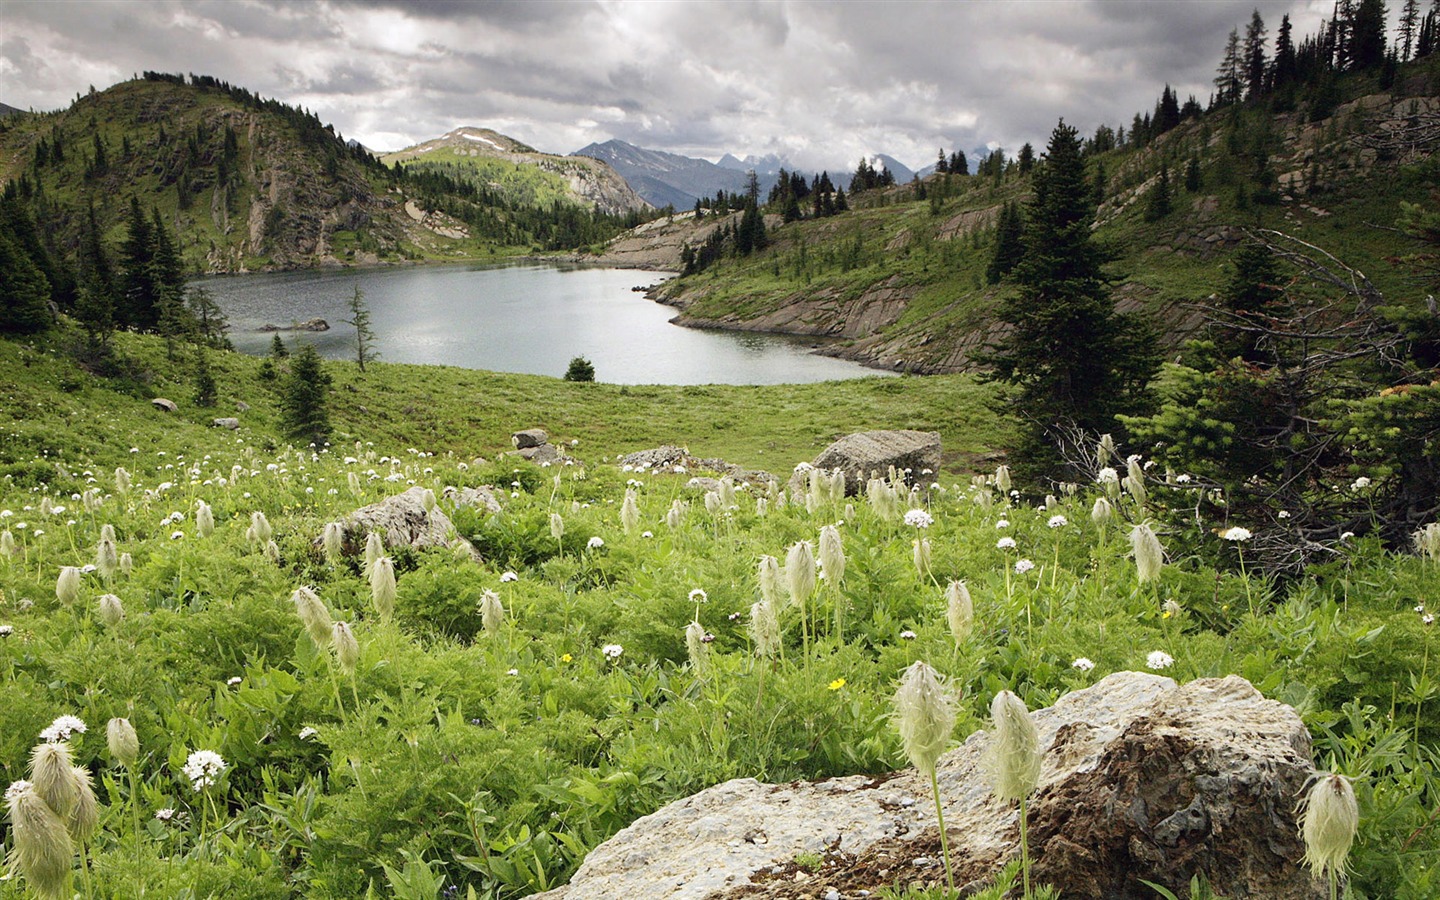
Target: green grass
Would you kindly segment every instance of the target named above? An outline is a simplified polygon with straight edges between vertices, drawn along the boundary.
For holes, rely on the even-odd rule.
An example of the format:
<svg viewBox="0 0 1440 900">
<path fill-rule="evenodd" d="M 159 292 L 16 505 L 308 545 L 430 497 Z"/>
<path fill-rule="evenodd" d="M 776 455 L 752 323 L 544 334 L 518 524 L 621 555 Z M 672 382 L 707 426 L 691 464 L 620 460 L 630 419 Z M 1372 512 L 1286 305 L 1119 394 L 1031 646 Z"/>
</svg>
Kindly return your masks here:
<svg viewBox="0 0 1440 900">
<path fill-rule="evenodd" d="M 728 514 L 711 515 L 684 475 L 622 470 L 607 459 L 664 441 L 784 474 L 835 435 L 871 425 L 938 428 L 951 450 L 978 453 L 1004 439 L 1006 423 L 983 410 L 984 390 L 959 377 L 766 387 L 619 387 L 449 369 L 378 365 L 364 376 L 333 362 L 334 449 L 290 448 L 274 434 L 273 396 L 256 359 L 216 353 L 221 408 L 190 405 L 185 367 L 169 364 L 158 340 L 119 335 L 120 378 L 85 375 L 65 355 L 66 338 L 0 343 L 0 525 L 17 539 L 17 554 L 0 562 L 0 622 L 15 630 L 0 642 L 0 779 L 24 778 L 34 736 L 59 714 L 80 715 L 91 729 L 70 742 L 95 777 L 102 807 L 90 874 L 101 895 L 268 897 L 433 897 L 440 884 L 513 899 L 565 880 L 590 848 L 659 805 L 734 776 L 780 781 L 889 770 L 905 763 L 887 714 L 896 676 L 916 658 L 938 667 L 961 693 L 957 741 L 985 724 L 989 699 L 1010 688 L 1033 709 L 1165 649 L 1178 680 L 1238 673 L 1299 711 L 1313 734 L 1317 766 L 1353 776 L 1363 805 L 1351 896 L 1411 900 L 1434 896 L 1440 847 L 1431 814 L 1440 796 L 1440 696 L 1435 687 L 1436 634 L 1411 608 L 1433 601 L 1436 563 L 1386 552 L 1373 540 L 1350 545 L 1338 561 L 1288 585 L 1243 577 L 1207 521 L 1162 535 L 1170 557 L 1157 586 L 1137 584 L 1122 526 L 1096 530 L 1085 490 L 1051 510 L 975 503 L 970 456 L 955 460 L 920 500 L 935 518 L 922 535 L 862 500 L 761 506 L 744 490 Z M 392 548 L 399 589 L 394 622 L 377 616 L 359 559 L 328 560 L 315 543 L 326 522 L 410 486 L 497 485 L 505 508 L 498 516 L 439 505 L 485 560 L 476 564 L 449 551 Z M 746 624 L 757 595 L 755 563 L 844 519 L 846 631 L 833 631 L 829 589 L 810 600 L 810 657 L 796 607 L 782 611 L 785 663 L 754 660 Z M 363 649 L 353 681 L 307 638 L 288 598 L 299 585 L 313 586 L 334 618 L 351 623 Z M 108 584 L 89 573 L 73 608 L 56 602 L 59 567 L 92 562 L 101 524 L 112 524 L 134 570 Z M 579 464 L 542 469 L 503 458 L 510 430 L 531 424 L 568 441 Z M 947 630 L 940 586 L 964 577 L 976 601 L 976 629 L 958 648 Z M 138 794 L 105 749 L 104 723 L 126 715 L 139 731 Z M 229 766 L 216 786 L 197 794 L 179 771 L 195 749 L 219 751 Z M 1148 511 L 1121 503 L 1126 518 L 1163 517 L 1193 504 L 1185 489 L 1154 483 Z M 687 663 L 683 629 L 694 616 L 715 637 L 705 678 Z M 995 542 L 1000 516 L 1036 571 L 1019 578 Z M 499 592 L 508 622 L 486 635 L 476 605 L 485 589 Z M 257 510 L 274 526 L 278 564 L 244 534 Z M 106 626 L 96 606 L 104 591 L 120 597 L 126 617 Z M 635 490 L 641 524 L 627 534 L 618 513 L 627 490 Z M 933 544 L 932 572 L 915 570 L 911 540 L 923 536 Z M 202 538 L 193 517 L 198 499 L 213 507 L 217 530 Z M 239 433 L 205 425 L 247 401 Z M 178 401 L 178 414 L 159 414 L 147 401 L 157 393 Z M 676 499 L 689 504 L 676 529 L 663 522 Z M 115 465 L 132 473 L 128 493 L 114 486 Z M 551 536 L 550 515 L 566 523 L 562 541 Z"/>
</svg>

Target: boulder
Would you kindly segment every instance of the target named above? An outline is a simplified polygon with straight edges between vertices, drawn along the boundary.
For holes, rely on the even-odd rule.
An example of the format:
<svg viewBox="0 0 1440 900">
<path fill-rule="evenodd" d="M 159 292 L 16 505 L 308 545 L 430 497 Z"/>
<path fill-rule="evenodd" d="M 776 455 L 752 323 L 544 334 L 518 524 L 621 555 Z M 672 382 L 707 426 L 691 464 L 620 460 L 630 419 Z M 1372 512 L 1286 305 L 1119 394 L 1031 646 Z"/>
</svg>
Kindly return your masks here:
<svg viewBox="0 0 1440 900">
<path fill-rule="evenodd" d="M 1062 897 L 1092 900 L 1154 900 L 1143 878 L 1184 896 L 1192 875 L 1204 874 L 1218 895 L 1237 900 L 1322 900 L 1329 892 L 1303 868 L 1294 805 L 1313 770 L 1308 732 L 1293 708 L 1266 699 L 1240 676 L 1198 680 L 1182 686 L 1157 675 L 1121 671 L 1034 714 L 1045 756 L 1037 790 L 1030 800 L 1029 835 L 1036 881 L 1054 885 Z M 729 900 L 735 898 L 853 897 L 897 884 L 941 885 L 945 879 L 928 779 L 911 768 L 897 773 L 775 785 L 742 778 L 720 784 L 643 817 L 591 851 L 568 885 L 537 896 L 546 900 Z M 939 761 L 938 776 L 956 881 L 963 895 L 976 890 L 1019 853 L 1017 808 L 994 800 L 983 760 L 991 742 L 988 732 L 977 732 Z M 800 872 L 793 863 L 798 853 L 815 853 L 824 861 L 817 872 Z"/>
<path fill-rule="evenodd" d="M 178 407 L 172 400 L 157 397 L 151 400 L 152 405 L 158 409 L 165 412 L 174 412 L 178 411 Z"/>
<path fill-rule="evenodd" d="M 908 430 L 884 430 L 855 433 L 837 440 L 815 457 L 811 464 L 818 468 L 843 471 L 846 477 L 846 493 L 853 495 L 861 492 L 874 471 L 884 475 L 891 466 L 904 475 L 907 483 L 914 484 L 924 470 L 938 471 L 941 461 L 941 441 L 939 433 Z"/>
<path fill-rule="evenodd" d="M 547 443 L 536 446 L 527 447 L 513 451 L 514 455 L 538 464 L 552 464 L 564 459 L 564 455 L 554 446 Z"/>
<path fill-rule="evenodd" d="M 765 489 L 769 483 L 778 481 L 774 475 L 762 470 L 749 470 L 718 458 L 694 458 L 685 448 L 669 445 L 633 452 L 618 458 L 617 464 L 623 466 L 627 465 L 659 474 L 686 474 L 696 471 L 716 472 L 721 476 L 730 476 L 736 484 L 747 483 L 758 489 Z M 714 490 L 718 485 L 718 478 L 692 479 L 688 486 L 704 490 Z"/>
<path fill-rule="evenodd" d="M 502 508 L 492 488 L 488 486 L 457 488 L 448 485 L 443 491 L 443 496 L 456 507 L 479 507 L 490 513 L 500 513 Z"/>
<path fill-rule="evenodd" d="M 544 430 L 537 428 L 518 431 L 512 434 L 512 442 L 517 450 L 540 447 L 548 444 L 548 435 Z"/>
<path fill-rule="evenodd" d="M 239 419 L 234 417 L 221 417 L 212 419 L 212 426 L 224 428 L 231 430 L 237 430 L 240 426 Z"/>
<path fill-rule="evenodd" d="M 423 499 L 425 489 L 418 486 L 353 512 L 341 521 L 343 532 L 343 551 L 346 556 L 363 554 L 369 533 L 373 531 L 381 534 L 387 550 L 404 546 L 417 549 L 450 548 L 460 551 L 478 561 L 480 556 L 469 543 L 456 535 L 453 524 L 437 506 L 427 514 Z M 323 546 L 323 534 L 316 537 L 313 543 L 317 547 Z"/>
</svg>

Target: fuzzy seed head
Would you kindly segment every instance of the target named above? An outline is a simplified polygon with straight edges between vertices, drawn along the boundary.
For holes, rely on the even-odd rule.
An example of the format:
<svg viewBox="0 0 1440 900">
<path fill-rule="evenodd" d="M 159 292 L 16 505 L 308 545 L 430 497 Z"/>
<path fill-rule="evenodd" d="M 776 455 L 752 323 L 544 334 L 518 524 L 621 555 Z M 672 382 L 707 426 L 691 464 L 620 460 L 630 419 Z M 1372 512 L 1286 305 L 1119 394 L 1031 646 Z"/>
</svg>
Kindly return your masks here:
<svg viewBox="0 0 1440 900">
<path fill-rule="evenodd" d="M 497 592 L 488 589 L 483 592 L 479 605 L 483 629 L 489 634 L 496 634 L 502 626 L 505 616 L 505 609 Z"/>
<path fill-rule="evenodd" d="M 627 488 L 621 508 L 620 515 L 622 527 L 625 534 L 630 535 L 639 526 L 640 514 L 636 494 L 634 488 Z"/>
<path fill-rule="evenodd" d="M 311 588 L 302 586 L 293 593 L 291 599 L 296 608 L 297 614 L 316 647 L 322 647 L 330 640 L 333 626 L 331 617 L 325 604 Z"/>
<path fill-rule="evenodd" d="M 388 621 L 393 617 L 395 604 L 398 592 L 392 559 L 386 555 L 376 559 L 370 571 L 370 583 L 372 591 L 372 599 L 377 612 L 383 621 Z"/>
<path fill-rule="evenodd" d="M 362 487 L 358 474 L 352 471 L 347 474 L 347 485 L 353 494 L 358 495 L 361 493 Z"/>
<path fill-rule="evenodd" d="M 923 661 L 916 661 L 904 673 L 894 698 L 893 719 L 901 738 L 904 750 L 912 765 L 928 776 L 933 774 L 937 762 L 950 740 L 956 717 L 953 697 L 936 671 Z"/>
<path fill-rule="evenodd" d="M 273 538 L 273 530 L 265 515 L 262 511 L 254 511 L 251 515 L 251 524 L 247 530 L 247 538 L 254 543 L 264 544 Z"/>
<path fill-rule="evenodd" d="M 667 527 L 673 531 L 678 529 L 682 525 L 685 509 L 685 505 L 683 501 L 677 499 L 672 502 L 671 508 L 667 511 L 665 519 Z"/>
<path fill-rule="evenodd" d="M 707 512 L 713 516 L 719 514 L 723 506 L 720 496 L 716 491 L 706 491 L 703 497 L 703 502 Z"/>
<path fill-rule="evenodd" d="M 115 529 L 112 524 L 106 523 L 101 526 L 98 538 L 102 541 L 117 542 L 117 537 Z"/>
<path fill-rule="evenodd" d="M 756 497 L 756 502 L 755 509 L 757 517 L 762 518 L 767 517 L 769 510 L 769 499 L 763 496 Z"/>
<path fill-rule="evenodd" d="M 726 476 L 719 480 L 718 493 L 721 504 L 727 509 L 737 505 L 734 480 L 730 476 Z"/>
<path fill-rule="evenodd" d="M 563 537 L 565 529 L 562 517 L 557 513 L 551 513 L 549 517 L 549 522 L 550 532 L 552 536 L 556 541 L 560 541 Z"/>
<path fill-rule="evenodd" d="M 385 555 L 385 550 L 383 540 L 378 532 L 370 532 L 367 537 L 365 556 L 365 573 L 369 575 L 376 561 Z"/>
<path fill-rule="evenodd" d="M 68 744 L 61 742 L 37 744 L 32 750 L 30 765 L 30 779 L 34 792 L 63 819 L 70 815 L 78 801 L 79 787 L 74 778 L 73 763 Z"/>
<path fill-rule="evenodd" d="M 117 547 L 113 538 L 107 538 L 102 535 L 97 545 L 95 564 L 97 570 L 103 579 L 109 582 L 119 567 L 119 559 Z"/>
<path fill-rule="evenodd" d="M 93 836 L 98 825 L 99 817 L 98 803 L 96 798 L 90 773 L 84 766 L 72 766 L 72 779 L 77 788 L 77 802 L 66 822 L 71 838 L 75 843 L 88 844 Z"/>
<path fill-rule="evenodd" d="M 353 675 L 357 667 L 360 655 L 360 648 L 351 628 L 344 622 L 336 622 L 333 627 L 331 635 L 332 644 L 340 669 L 348 676 Z"/>
<path fill-rule="evenodd" d="M 1107 465 L 1111 459 L 1115 456 L 1116 450 L 1116 446 L 1111 435 L 1107 433 L 1101 436 L 1096 448 L 1095 458 L 1097 466 L 1103 467 Z"/>
<path fill-rule="evenodd" d="M 697 621 L 693 621 L 685 628 L 685 638 L 687 651 L 691 665 L 697 676 L 703 677 L 708 673 L 710 660 L 705 628 Z"/>
<path fill-rule="evenodd" d="M 930 571 L 932 554 L 930 541 L 925 538 L 918 538 L 912 542 L 913 546 L 913 560 L 918 572 L 922 577 L 926 577 Z"/>
<path fill-rule="evenodd" d="M 819 562 L 825 573 L 827 582 L 833 586 L 837 586 L 842 582 L 846 565 L 846 559 L 840 534 L 836 525 L 826 525 L 821 528 L 819 539 Z"/>
<path fill-rule="evenodd" d="M 779 623 L 775 608 L 769 600 L 762 600 L 751 605 L 749 626 L 751 639 L 758 657 L 772 660 L 778 656 L 781 640 Z"/>
<path fill-rule="evenodd" d="M 1433 561 L 1440 561 L 1440 522 L 1432 522 L 1413 533 L 1412 538 L 1415 549 L 1418 554 Z"/>
<path fill-rule="evenodd" d="M 426 513 L 427 517 L 433 515 L 437 502 L 436 496 L 433 489 L 427 488 L 423 490 L 421 497 L 422 506 Z"/>
<path fill-rule="evenodd" d="M 1023 701 L 1011 691 L 1000 691 L 992 701 L 991 710 L 994 729 L 988 762 L 992 776 L 994 793 L 1002 802 L 1017 801 L 1029 796 L 1036 786 L 1041 766 L 1042 756 L 1037 729 L 1031 716 Z"/>
<path fill-rule="evenodd" d="M 1114 513 L 1114 508 L 1106 497 L 1098 497 L 1092 507 L 1091 514 L 1092 522 L 1098 526 L 1102 527 L 1112 520 Z"/>
<path fill-rule="evenodd" d="M 57 578 L 56 587 L 56 597 L 60 604 L 65 607 L 73 606 L 79 595 L 81 580 L 81 572 L 78 566 L 62 566 Z"/>
<path fill-rule="evenodd" d="M 1158 539 L 1148 523 L 1140 523 L 1133 528 L 1130 535 L 1133 554 L 1136 560 L 1138 581 L 1142 584 L 1158 579 L 1164 563 L 1164 551 Z"/>
<path fill-rule="evenodd" d="M 322 534 L 322 544 L 326 559 L 333 563 L 339 561 L 343 554 L 344 529 L 339 522 L 330 522 L 325 525 Z"/>
<path fill-rule="evenodd" d="M 8 558 L 14 556 L 17 551 L 17 547 L 12 533 L 7 529 L 0 533 L 0 555 Z"/>
<path fill-rule="evenodd" d="M 73 845 L 64 821 L 32 786 L 31 788 L 6 793 L 14 843 L 14 864 L 36 894 L 46 900 L 59 900 L 65 896 L 73 859 Z"/>
<path fill-rule="evenodd" d="M 131 477 L 127 470 L 123 467 L 116 467 L 114 474 L 114 478 L 117 492 L 123 495 L 129 492 L 131 484 Z"/>
<path fill-rule="evenodd" d="M 109 720 L 107 724 L 107 743 L 110 755 L 128 769 L 133 769 L 138 759 L 139 748 L 138 736 L 131 722 L 127 718 L 117 717 Z"/>
<path fill-rule="evenodd" d="M 117 625 L 123 620 L 125 613 L 120 599 L 117 595 L 106 593 L 99 598 L 99 616 L 104 624 L 112 627 Z"/>
<path fill-rule="evenodd" d="M 1010 471 L 1007 465 L 1001 465 L 997 467 L 995 475 L 995 485 L 1003 494 L 1010 492 L 1012 485 Z"/>
<path fill-rule="evenodd" d="M 264 555 L 271 564 L 278 566 L 281 562 L 281 553 L 278 545 L 273 539 L 266 541 L 264 548 Z"/>
<path fill-rule="evenodd" d="M 777 609 L 780 601 L 780 589 L 781 571 L 778 561 L 774 556 L 762 555 L 759 560 L 758 567 L 758 578 L 759 588 L 763 601 L 770 605 L 772 610 Z"/>
<path fill-rule="evenodd" d="M 947 623 L 957 648 L 966 640 L 973 630 L 974 616 L 973 601 L 967 587 L 963 581 L 955 580 L 950 582 L 945 591 Z"/>
<path fill-rule="evenodd" d="M 1137 478 L 1133 475 L 1127 475 L 1122 481 L 1122 486 L 1132 497 L 1139 505 L 1144 506 L 1147 501 L 1148 493 L 1143 481 L 1143 477 Z"/>
<path fill-rule="evenodd" d="M 133 556 L 128 552 L 124 552 L 119 555 L 118 567 L 121 574 L 127 577 L 130 576 L 133 570 Z"/>
<path fill-rule="evenodd" d="M 816 586 L 816 565 L 810 541 L 798 541 L 789 548 L 784 570 L 786 586 L 791 603 L 802 609 Z"/>
<path fill-rule="evenodd" d="M 195 518 L 198 537 L 207 538 L 214 533 L 215 523 L 212 509 L 204 500 L 197 500 L 197 506 Z"/>
<path fill-rule="evenodd" d="M 1304 860 L 1316 875 L 1323 877 L 1344 872 L 1346 860 L 1358 829 L 1359 815 L 1358 804 L 1349 779 L 1337 774 L 1322 773 L 1301 803 L 1302 819 L 1300 833 L 1306 848 Z"/>
</svg>

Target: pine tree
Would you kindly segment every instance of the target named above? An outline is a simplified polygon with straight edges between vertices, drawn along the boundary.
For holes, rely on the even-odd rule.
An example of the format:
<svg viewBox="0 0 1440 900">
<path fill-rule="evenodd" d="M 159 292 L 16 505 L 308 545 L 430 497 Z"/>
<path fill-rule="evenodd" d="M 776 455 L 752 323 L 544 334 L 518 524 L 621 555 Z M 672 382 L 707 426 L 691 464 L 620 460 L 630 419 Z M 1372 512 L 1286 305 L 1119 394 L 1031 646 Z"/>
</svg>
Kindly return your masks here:
<svg viewBox="0 0 1440 900">
<path fill-rule="evenodd" d="M 117 317 L 121 324 L 145 328 L 153 327 L 158 320 L 152 265 L 153 245 L 150 222 L 142 212 L 137 194 L 131 196 L 129 215 L 129 230 L 121 250 L 123 277 L 123 294 Z"/>
<path fill-rule="evenodd" d="M 1419 21 L 1419 15 L 1418 0 L 1404 0 L 1400 20 L 1398 37 L 1401 45 L 1401 61 L 1408 61 L 1411 57 Z"/>
<path fill-rule="evenodd" d="M 364 301 L 364 293 L 356 284 L 352 296 L 347 302 L 347 308 L 352 318 L 341 320 L 355 328 L 355 340 L 356 362 L 362 374 L 366 369 L 366 364 L 380 355 L 374 348 L 375 336 L 370 324 L 371 315 Z"/>
<path fill-rule="evenodd" d="M 289 357 L 289 352 L 278 332 L 273 335 L 270 350 L 270 356 L 274 359 L 283 359 Z"/>
<path fill-rule="evenodd" d="M 1255 100 L 1265 93 L 1267 68 L 1265 53 L 1266 28 L 1257 8 L 1252 14 L 1252 19 L 1247 27 L 1243 51 L 1243 65 L 1248 99 Z"/>
<path fill-rule="evenodd" d="M 206 287 L 196 286 L 189 289 L 186 295 L 186 303 L 197 333 L 204 344 L 217 349 L 229 349 L 230 345 L 226 335 L 229 329 L 228 319 Z"/>
<path fill-rule="evenodd" d="M 209 364 L 207 350 L 202 346 L 196 348 L 195 379 L 195 386 L 194 401 L 197 406 L 205 408 L 213 407 L 217 399 L 218 388 Z"/>
<path fill-rule="evenodd" d="M 0 332 L 29 334 L 43 331 L 50 325 L 51 319 L 49 307 L 50 287 L 48 280 L 16 241 L 12 239 L 7 229 L 0 227 L 0 271 L 4 277 L 0 279 Z"/>
<path fill-rule="evenodd" d="M 995 248 L 987 268 L 986 277 L 989 284 L 996 284 L 1004 277 L 1012 272 L 1024 254 L 1023 237 L 1023 220 L 1018 208 L 1014 203 L 1006 203 L 1002 208 L 997 225 Z"/>
<path fill-rule="evenodd" d="M 1027 141 L 1021 148 L 1017 158 L 1019 173 L 1022 175 L 1028 174 L 1032 169 L 1034 164 L 1035 158 L 1033 146 Z"/>
<path fill-rule="evenodd" d="M 1270 79 L 1272 90 L 1279 90 L 1289 85 L 1296 78 L 1296 54 L 1292 36 L 1292 26 L 1287 13 L 1282 18 L 1280 27 L 1277 33 L 1274 58 L 1272 63 Z"/>
<path fill-rule="evenodd" d="M 1171 190 L 1169 180 L 1168 163 L 1162 162 L 1158 179 L 1155 186 L 1149 193 L 1143 219 L 1148 222 L 1154 222 L 1164 218 L 1171 212 L 1173 207 Z"/>
<path fill-rule="evenodd" d="M 1214 82 L 1217 89 L 1217 100 L 1223 104 L 1239 103 L 1243 81 L 1239 34 L 1233 28 L 1228 37 L 1225 51 Z"/>
<path fill-rule="evenodd" d="M 293 439 L 318 446 L 323 444 L 331 431 L 328 413 L 328 392 L 332 378 L 325 372 L 319 355 L 312 344 L 303 341 L 301 348 L 294 356 L 288 373 L 281 383 L 279 399 L 281 420 L 286 434 Z"/>
<path fill-rule="evenodd" d="M 1199 191 L 1202 185 L 1202 174 L 1199 156 L 1191 156 L 1187 162 L 1184 179 L 1185 190 L 1189 193 L 1194 193 Z"/>
<path fill-rule="evenodd" d="M 991 378 L 1012 385 L 1006 404 L 1026 420 L 1013 459 L 1032 478 L 1063 476 L 1062 462 L 1052 440 L 1054 429 L 1073 426 L 1097 434 L 1116 428 L 1115 414 L 1125 408 L 1155 369 L 1153 342 L 1139 325 L 1115 313 L 1103 269 L 1107 254 L 1091 241 L 1092 189 L 1086 179 L 1078 132 L 1061 121 L 1054 131 L 1039 171 L 1024 233 L 1025 254 L 1012 274 L 1019 291 L 1002 301 L 998 318 L 1011 328 L 990 354 Z"/>
<path fill-rule="evenodd" d="M 1384 62 L 1386 54 L 1385 33 L 1386 13 L 1384 0 L 1360 0 L 1355 7 L 1349 31 L 1349 68 L 1362 71 L 1379 68 Z"/>
</svg>

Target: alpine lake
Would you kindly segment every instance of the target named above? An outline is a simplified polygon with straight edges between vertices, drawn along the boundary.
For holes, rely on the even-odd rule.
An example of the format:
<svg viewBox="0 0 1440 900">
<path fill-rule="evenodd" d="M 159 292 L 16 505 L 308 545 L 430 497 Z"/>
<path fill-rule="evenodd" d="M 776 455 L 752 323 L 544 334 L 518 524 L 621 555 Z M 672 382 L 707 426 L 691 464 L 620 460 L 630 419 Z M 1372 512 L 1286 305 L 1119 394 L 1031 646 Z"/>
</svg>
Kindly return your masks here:
<svg viewBox="0 0 1440 900">
<path fill-rule="evenodd" d="M 215 276 L 198 280 L 229 319 L 231 341 L 239 351 L 256 355 L 268 354 L 276 332 L 289 346 L 299 340 L 311 342 L 325 359 L 355 359 L 355 335 L 349 305 L 357 286 L 362 292 L 380 361 L 453 366 L 494 371 L 562 376 L 573 357 L 583 356 L 594 365 L 597 381 L 619 384 L 760 384 L 803 383 L 892 374 L 815 353 L 816 340 L 758 333 L 692 329 L 670 324 L 676 310 L 649 300 L 633 288 L 669 277 L 659 272 L 528 261 L 501 265 L 451 264 Z M 331 326 L 325 331 L 296 330 L 296 325 L 321 318 Z"/>
</svg>

